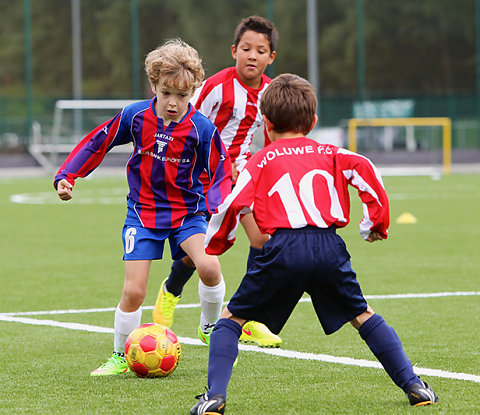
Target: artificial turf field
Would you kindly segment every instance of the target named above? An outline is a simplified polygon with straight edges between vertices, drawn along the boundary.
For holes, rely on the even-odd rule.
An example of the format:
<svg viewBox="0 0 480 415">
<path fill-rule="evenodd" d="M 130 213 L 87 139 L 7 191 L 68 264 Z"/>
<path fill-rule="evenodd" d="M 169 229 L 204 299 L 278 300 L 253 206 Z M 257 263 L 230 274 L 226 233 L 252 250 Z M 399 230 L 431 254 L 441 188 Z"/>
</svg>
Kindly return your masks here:
<svg viewBox="0 0 480 415">
<path fill-rule="evenodd" d="M 389 240 L 368 244 L 359 237 L 358 228 L 362 207 L 353 191 L 351 225 L 340 231 L 352 256 L 352 263 L 368 302 L 399 334 L 407 354 L 423 379 L 430 383 L 441 401 L 435 406 L 412 408 L 402 392 L 378 366 L 374 357 L 354 329 L 348 324 L 332 336 L 324 336 L 307 296 L 298 305 L 281 334 L 283 341 L 281 349 L 260 349 L 243 346 L 229 386 L 226 414 L 401 414 L 406 413 L 477 414 L 480 410 L 480 254 L 480 175 L 459 174 L 433 179 L 427 176 L 384 177 L 391 204 L 391 224 Z M 186 414 L 206 385 L 208 349 L 196 339 L 199 314 L 196 274 L 186 287 L 172 327 L 182 342 L 182 359 L 176 371 L 167 378 L 141 379 L 130 373 L 114 377 L 92 378 L 88 374 L 106 360 L 112 351 L 114 307 L 118 304 L 123 282 L 121 230 L 125 213 L 126 179 L 97 177 L 77 181 L 73 200 L 67 203 L 58 201 L 49 178 L 0 179 L 1 251 L 0 280 L 0 414 Z M 239 228 L 235 246 L 220 259 L 227 286 L 227 299 L 233 294 L 243 274 L 248 250 L 247 238 Z M 164 260 L 153 263 L 142 322 L 151 322 L 151 310 L 159 285 L 169 271 L 171 260 L 167 246 Z M 418 220 L 413 224 L 397 224 L 395 220 L 406 211 Z"/>
</svg>

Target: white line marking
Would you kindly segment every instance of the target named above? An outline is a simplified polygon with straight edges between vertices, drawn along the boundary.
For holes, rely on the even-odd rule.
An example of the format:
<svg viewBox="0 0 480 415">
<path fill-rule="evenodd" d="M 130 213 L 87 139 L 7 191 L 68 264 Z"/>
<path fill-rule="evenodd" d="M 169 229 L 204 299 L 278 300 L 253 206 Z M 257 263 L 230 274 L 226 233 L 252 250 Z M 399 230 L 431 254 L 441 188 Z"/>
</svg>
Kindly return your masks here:
<svg viewBox="0 0 480 415">
<path fill-rule="evenodd" d="M 262 353 L 275 356 L 305 360 L 310 360 L 354 366 L 383 369 L 380 363 L 363 359 L 357 359 L 346 357 L 339 357 L 322 354 L 307 353 L 281 349 L 266 349 L 254 346 L 239 344 L 239 349 L 245 351 Z M 27 324 L 58 327 L 67 329 L 99 333 L 114 333 L 113 328 L 109 328 L 78 323 L 72 323 L 60 322 L 52 320 L 40 320 L 22 317 L 15 317 L 3 314 L 0 314 L 0 321 L 13 322 Z M 421 375 L 476 382 L 480 384 L 480 376 L 472 374 L 452 372 L 434 369 L 415 367 L 414 370 L 417 375 Z M 206 346 L 198 339 L 178 336 L 179 341 L 184 344 Z"/>
<path fill-rule="evenodd" d="M 38 311 L 22 312 L 0 313 L 0 315 L 7 316 L 16 316 L 20 315 L 24 316 L 47 315 L 70 314 L 96 313 L 101 312 L 114 312 L 116 309 L 116 307 L 109 307 L 105 308 L 81 309 L 57 310 Z M 176 309 L 200 308 L 200 303 L 196 304 L 177 304 Z M 154 308 L 154 306 L 142 306 L 142 310 L 150 310 Z M 225 306 L 228 303 L 224 303 Z"/>
<path fill-rule="evenodd" d="M 72 330 L 76 330 L 92 332 L 103 333 L 114 333 L 114 328 L 107 328 L 85 324 L 78 323 L 74 323 L 60 322 L 53 320 L 41 320 L 23 317 L 14 317 L 2 314 L 0 314 L 0 321 L 13 322 L 35 325 L 44 326 L 50 326 L 63 328 Z"/>
<path fill-rule="evenodd" d="M 437 293 L 414 293 L 385 295 L 367 295 L 364 297 L 368 300 L 373 299 L 403 299 L 426 298 L 458 296 L 480 296 L 480 292 L 441 292 Z M 111 312 L 115 311 L 115 307 L 108 307 L 106 308 L 80 309 L 62 310 L 35 311 L 25 312 L 14 312 L 0 313 L 0 315 L 9 316 L 16 316 L 21 315 L 25 316 L 44 315 L 69 314 L 98 313 L 96 312 Z M 200 303 L 193 303 L 191 304 L 177 304 L 176 309 L 200 308 Z M 306 302 L 311 302 L 311 298 L 302 298 L 299 302 L 301 303 Z M 147 310 L 153 309 L 153 306 L 142 306 L 142 309 Z M 224 303 L 225 306 L 228 303 Z"/>
<path fill-rule="evenodd" d="M 113 188 L 99 190 L 93 189 L 79 190 L 75 190 L 75 198 L 69 203 L 80 204 L 125 204 L 125 197 L 128 191 L 124 188 L 115 187 Z M 60 200 L 54 190 L 46 192 L 24 193 L 11 195 L 9 199 L 11 203 L 40 205 L 47 204 L 61 204 L 65 203 Z"/>
<path fill-rule="evenodd" d="M 254 351 L 276 356 L 306 360 L 313 360 L 347 365 L 354 366 L 375 368 L 384 370 L 379 362 L 362 359 L 357 359 L 346 357 L 340 357 L 321 354 L 306 353 L 281 349 L 265 349 L 255 346 L 238 345 L 241 350 L 245 350 Z M 422 375 L 470 381 L 480 383 L 480 376 L 471 374 L 450 372 L 441 370 L 424 368 L 415 366 L 414 370 L 417 375 Z"/>
<path fill-rule="evenodd" d="M 73 204 L 125 204 L 125 196 L 128 192 L 127 187 L 115 187 L 101 190 L 95 189 L 89 189 L 75 190 L 75 198 L 68 203 Z M 9 197 L 10 203 L 39 205 L 48 204 L 63 204 L 64 202 L 60 201 L 54 190 L 45 192 L 37 192 L 13 194 Z M 422 193 L 408 192 L 406 193 L 389 193 L 389 200 L 443 200 L 452 198 L 452 193 L 434 193 L 424 192 Z M 472 195 L 469 189 L 466 189 L 462 186 L 457 186 L 452 190 L 456 190 L 455 197 L 467 197 L 471 200 L 480 198 L 480 195 L 476 194 Z M 359 203 L 355 199 L 351 203 Z M 124 170 L 119 169 L 124 175 Z M 97 171 L 92 174 L 100 173 Z"/>
</svg>

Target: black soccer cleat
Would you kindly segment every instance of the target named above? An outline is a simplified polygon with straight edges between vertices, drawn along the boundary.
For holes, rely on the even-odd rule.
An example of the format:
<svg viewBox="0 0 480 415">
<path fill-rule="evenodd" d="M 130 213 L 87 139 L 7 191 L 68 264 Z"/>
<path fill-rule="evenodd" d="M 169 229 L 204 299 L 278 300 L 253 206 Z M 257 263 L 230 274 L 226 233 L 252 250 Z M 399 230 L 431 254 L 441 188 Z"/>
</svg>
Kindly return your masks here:
<svg viewBox="0 0 480 415">
<path fill-rule="evenodd" d="M 426 382 L 422 382 L 423 386 L 418 383 L 413 383 L 415 384 L 410 385 L 406 393 L 407 398 L 409 399 L 410 405 L 415 406 L 421 406 L 426 405 L 433 404 L 438 402 L 438 397 L 428 384 Z"/>
<path fill-rule="evenodd" d="M 223 395 L 219 394 L 215 395 L 211 398 L 209 400 L 206 393 L 201 395 L 195 396 L 198 401 L 190 410 L 190 415 L 213 415 L 224 414 L 224 410 L 226 405 L 226 401 Z"/>
</svg>

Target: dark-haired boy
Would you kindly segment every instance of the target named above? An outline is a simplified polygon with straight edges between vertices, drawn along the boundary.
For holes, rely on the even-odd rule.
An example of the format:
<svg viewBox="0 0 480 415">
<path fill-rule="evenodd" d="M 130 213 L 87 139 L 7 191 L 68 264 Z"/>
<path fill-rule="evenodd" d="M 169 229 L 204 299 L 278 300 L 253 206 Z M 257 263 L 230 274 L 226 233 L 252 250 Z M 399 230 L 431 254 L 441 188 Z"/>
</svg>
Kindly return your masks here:
<svg viewBox="0 0 480 415">
<path fill-rule="evenodd" d="M 437 402 L 438 398 L 431 388 L 417 377 L 396 333 L 366 302 L 350 263 L 350 256 L 342 239 L 335 230 L 349 224 L 349 201 L 348 184 L 356 188 L 364 206 L 364 216 L 360 224 L 360 234 L 368 242 L 386 239 L 389 225 L 389 204 L 380 174 L 367 158 L 336 146 L 321 144 L 304 137 L 316 123 L 316 94 L 311 84 L 296 75 L 284 74 L 274 79 L 262 98 L 261 109 L 272 144 L 256 153 L 244 168 L 232 193 L 225 199 L 211 219 L 206 236 L 207 254 L 220 255 L 234 244 L 234 231 L 243 212 L 252 211 L 260 230 L 269 234 L 271 238 L 246 274 L 215 326 L 210 339 L 208 378 L 209 392 L 197 397 L 199 400 L 189 414 L 224 414 L 227 388 L 232 372 L 232 365 L 238 353 L 238 339 L 245 322 L 253 319 L 264 323 L 275 333 L 279 333 L 305 291 L 309 294 L 322 327 L 327 335 L 336 331 L 349 321 L 354 326 L 395 383 L 405 392 L 411 405 L 424 405 Z"/>
<path fill-rule="evenodd" d="M 210 119 L 216 126 L 231 158 L 234 184 L 237 175 L 244 167 L 251 154 L 249 148 L 255 131 L 264 126 L 259 107 L 260 100 L 270 81 L 264 73 L 268 65 L 274 61 L 276 55 L 275 51 L 278 39 L 278 33 L 272 22 L 260 16 L 251 16 L 242 20 L 236 28 L 231 53 L 236 62 L 235 66 L 224 69 L 208 78 L 196 92 L 191 101 L 199 111 Z M 173 261 L 170 276 L 162 282 L 153 312 L 154 322 L 170 327 L 173 322 L 174 310 L 184 286 L 196 269 L 188 256 L 180 260 Z M 252 321 L 244 326 L 240 341 L 256 344 L 261 347 L 279 347 L 282 341 L 280 337 L 273 334 L 265 325 Z M 247 263 L 247 269 L 252 264 L 256 255 L 260 254 L 264 243 L 268 240 L 268 236 L 260 232 L 251 213 L 241 218 L 241 223 L 250 241 L 250 248 Z M 212 327 L 199 327 L 198 336 L 203 342 L 208 343 Z M 206 185 L 209 178 L 205 178 Z"/>
</svg>

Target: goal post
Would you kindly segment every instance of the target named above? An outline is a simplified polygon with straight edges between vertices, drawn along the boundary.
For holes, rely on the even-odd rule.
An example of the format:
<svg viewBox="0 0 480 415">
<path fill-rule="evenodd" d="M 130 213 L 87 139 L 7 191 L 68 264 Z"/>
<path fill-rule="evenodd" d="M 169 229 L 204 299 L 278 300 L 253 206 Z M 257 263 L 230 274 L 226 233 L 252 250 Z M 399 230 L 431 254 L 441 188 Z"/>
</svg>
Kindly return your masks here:
<svg viewBox="0 0 480 415">
<path fill-rule="evenodd" d="M 71 152 L 77 143 L 90 131 L 97 126 L 111 118 L 123 108 L 128 105 L 138 101 L 134 100 L 58 100 L 55 104 L 51 129 L 46 134 L 42 132 L 40 128 L 34 133 L 29 149 L 30 154 L 48 171 L 54 171 L 58 166 L 58 155 Z M 117 153 L 131 152 L 131 146 L 126 145 L 117 147 L 111 151 Z"/>
<path fill-rule="evenodd" d="M 412 117 L 408 118 L 353 118 L 348 120 L 348 149 L 357 153 L 358 141 L 358 127 L 441 127 L 442 131 L 442 138 L 443 172 L 447 175 L 451 173 L 452 149 L 452 126 L 451 119 L 447 117 Z"/>
<path fill-rule="evenodd" d="M 119 110 L 132 103 L 137 102 L 130 100 L 56 100 L 54 115 L 52 130 L 52 145 L 56 147 L 59 150 L 65 147 L 61 141 L 61 130 L 63 126 L 63 115 L 66 110 L 71 110 L 74 112 L 81 113 L 81 111 L 92 110 L 105 110 L 111 112 L 112 116 Z M 69 134 L 70 136 L 74 137 L 74 134 L 78 134 L 82 135 L 83 133 L 72 129 Z M 67 143 L 66 145 L 66 150 L 71 149 Z M 80 137 L 78 137 L 77 142 Z"/>
</svg>

